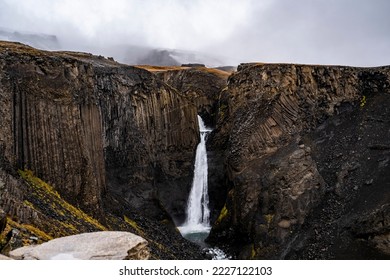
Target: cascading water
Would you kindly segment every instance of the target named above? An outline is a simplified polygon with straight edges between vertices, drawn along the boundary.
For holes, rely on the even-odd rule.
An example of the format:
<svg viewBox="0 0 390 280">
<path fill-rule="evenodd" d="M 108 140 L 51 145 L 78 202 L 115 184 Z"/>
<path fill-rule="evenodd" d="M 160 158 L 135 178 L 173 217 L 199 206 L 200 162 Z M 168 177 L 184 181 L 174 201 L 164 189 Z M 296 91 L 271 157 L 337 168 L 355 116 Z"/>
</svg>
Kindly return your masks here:
<svg viewBox="0 0 390 280">
<path fill-rule="evenodd" d="M 199 227 L 201 229 L 209 227 L 209 219 L 210 213 L 208 205 L 209 204 L 208 191 L 208 166 L 207 162 L 206 139 L 207 135 L 211 130 L 207 129 L 204 124 L 202 119 L 198 115 L 198 119 L 200 131 L 200 142 L 197 147 L 196 153 L 194 175 L 192 186 L 188 202 L 187 209 L 187 218 L 185 223 L 187 227 L 191 227 L 195 230 Z"/>
<path fill-rule="evenodd" d="M 200 133 L 200 142 L 197 147 L 195 161 L 193 182 L 187 204 L 187 216 L 185 222 L 179 229 L 184 237 L 191 239 L 191 234 L 194 238 L 194 235 L 204 239 L 208 234 L 210 230 L 210 220 L 209 222 L 210 211 L 208 206 L 209 202 L 208 193 L 208 167 L 207 160 L 206 139 L 211 129 L 206 128 L 202 119 L 199 115 L 198 117 L 198 121 Z"/>
<path fill-rule="evenodd" d="M 198 115 L 198 121 L 200 133 L 200 142 L 197 147 L 195 161 L 193 181 L 187 204 L 187 216 L 185 222 L 181 227 L 178 227 L 183 237 L 191 241 L 200 245 L 204 248 L 204 251 L 214 259 L 228 259 L 230 258 L 221 250 L 217 248 L 211 248 L 204 242 L 210 231 L 210 216 L 208 190 L 208 169 L 206 143 L 207 135 L 213 130 L 206 128 L 206 127 L 201 117 Z"/>
</svg>

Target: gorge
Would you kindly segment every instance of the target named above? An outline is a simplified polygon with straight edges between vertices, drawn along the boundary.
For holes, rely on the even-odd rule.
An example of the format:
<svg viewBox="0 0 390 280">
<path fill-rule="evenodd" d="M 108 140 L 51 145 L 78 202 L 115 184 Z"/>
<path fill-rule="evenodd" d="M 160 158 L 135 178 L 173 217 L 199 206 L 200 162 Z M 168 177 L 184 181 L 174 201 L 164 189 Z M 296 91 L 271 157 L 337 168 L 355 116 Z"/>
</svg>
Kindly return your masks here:
<svg viewBox="0 0 390 280">
<path fill-rule="evenodd" d="M 362 68 L 339 66 L 252 63 L 241 64 L 234 73 L 203 67 L 177 67 L 127 66 L 103 57 L 85 53 L 41 51 L 18 43 L 0 42 L 0 209 L 2 225 L 1 254 L 8 254 L 6 234 L 13 229 L 21 231 L 11 248 L 79 233 L 107 230 L 128 231 L 147 239 L 152 259 L 197 259 L 208 258 L 199 246 L 183 238 L 175 225 L 191 226 L 200 224 L 211 233 L 204 242 L 223 249 L 237 259 L 388 259 L 390 255 L 390 166 L 390 67 Z M 207 148 L 206 173 L 196 171 L 198 148 L 204 162 Z M 196 194 L 192 183 L 199 180 L 201 187 L 207 186 L 208 204 L 205 191 Z M 188 211 L 186 202 L 192 194 L 198 197 L 196 207 L 190 202 Z M 203 203 L 210 211 L 198 207 Z"/>
</svg>

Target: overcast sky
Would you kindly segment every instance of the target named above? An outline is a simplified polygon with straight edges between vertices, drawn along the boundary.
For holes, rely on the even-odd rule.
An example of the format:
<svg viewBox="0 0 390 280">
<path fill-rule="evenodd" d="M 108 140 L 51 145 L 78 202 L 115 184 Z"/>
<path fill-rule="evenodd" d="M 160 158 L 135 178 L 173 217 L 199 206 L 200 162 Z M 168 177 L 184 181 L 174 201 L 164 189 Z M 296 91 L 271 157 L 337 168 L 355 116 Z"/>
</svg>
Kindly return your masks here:
<svg viewBox="0 0 390 280">
<path fill-rule="evenodd" d="M 337 64 L 363 66 L 386 65 L 390 64 L 390 0 L 224 0 L 100 0 L 0 0 L 0 28 L 29 32 L 45 33 L 57 35 L 62 47 L 68 49 L 91 51 L 104 47 L 127 44 L 196 51 L 224 58 L 226 63 L 233 64 L 250 61 L 325 64 Z"/>
</svg>

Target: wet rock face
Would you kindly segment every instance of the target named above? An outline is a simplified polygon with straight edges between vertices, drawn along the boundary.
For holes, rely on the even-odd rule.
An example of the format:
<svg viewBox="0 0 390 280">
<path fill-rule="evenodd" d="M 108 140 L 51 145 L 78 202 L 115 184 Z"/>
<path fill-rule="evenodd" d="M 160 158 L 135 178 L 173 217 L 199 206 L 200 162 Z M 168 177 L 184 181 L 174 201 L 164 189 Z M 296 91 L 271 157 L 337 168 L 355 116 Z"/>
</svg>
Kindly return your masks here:
<svg viewBox="0 0 390 280">
<path fill-rule="evenodd" d="M 226 164 L 225 171 L 227 179 L 226 186 L 230 189 L 226 204 L 215 224 L 209 239 L 213 241 L 231 242 L 239 258 L 282 258 L 296 245 L 295 240 L 301 240 L 299 230 L 308 223 L 309 216 L 316 211 L 327 197 L 327 192 L 337 192 L 336 183 L 328 172 L 339 172 L 340 189 L 345 187 L 340 160 L 325 157 L 333 147 L 321 148 L 321 140 L 309 133 L 317 129 L 325 129 L 330 125 L 328 121 L 333 119 L 341 124 L 350 112 L 364 109 L 366 99 L 374 99 L 390 90 L 390 77 L 388 68 L 365 69 L 348 67 L 325 66 L 245 64 L 239 67 L 237 72 L 229 77 L 226 108 L 220 118 L 213 140 L 214 145 L 221 145 L 225 147 L 224 156 Z M 329 133 L 329 138 L 337 134 L 340 139 L 348 136 L 334 127 Z M 331 171 L 323 165 L 338 166 Z"/>
<path fill-rule="evenodd" d="M 17 169 L 30 169 L 37 176 L 54 186 L 66 200 L 96 215 L 101 214 L 104 196 L 113 194 L 125 197 L 135 209 L 144 211 L 145 215 L 159 219 L 166 219 L 163 208 L 171 208 L 160 201 L 159 188 L 168 182 L 179 193 L 190 184 L 193 156 L 198 139 L 196 116 L 196 108 L 185 98 L 144 70 L 121 65 L 105 59 L 86 54 L 72 53 L 53 53 L 39 51 L 20 44 L 2 43 L 0 57 L 0 95 L 2 127 L 0 129 L 0 150 L 4 159 Z"/>
</svg>

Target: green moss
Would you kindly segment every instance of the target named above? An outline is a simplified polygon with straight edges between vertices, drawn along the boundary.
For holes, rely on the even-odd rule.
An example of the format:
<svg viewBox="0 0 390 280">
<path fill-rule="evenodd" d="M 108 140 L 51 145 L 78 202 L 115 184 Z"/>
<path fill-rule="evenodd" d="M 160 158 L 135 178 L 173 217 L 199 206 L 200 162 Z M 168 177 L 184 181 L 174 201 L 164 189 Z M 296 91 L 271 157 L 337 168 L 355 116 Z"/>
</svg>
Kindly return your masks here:
<svg viewBox="0 0 390 280">
<path fill-rule="evenodd" d="M 225 115 L 227 109 L 227 105 L 226 104 L 222 104 L 219 108 L 218 113 L 218 117 L 221 119 L 223 119 Z"/>
<path fill-rule="evenodd" d="M 268 227 L 269 227 L 274 217 L 274 215 L 272 214 L 267 214 L 263 216 L 266 222 Z"/>
<path fill-rule="evenodd" d="M 54 238 L 43 231 L 36 227 L 32 225 L 28 224 L 22 224 L 22 228 L 23 227 L 30 232 L 35 236 L 40 238 L 40 239 L 44 241 L 48 241 Z"/>
<path fill-rule="evenodd" d="M 125 222 L 131 226 L 137 233 L 138 234 L 142 236 L 144 236 L 144 232 L 140 229 L 136 222 L 130 219 L 126 216 L 124 216 L 124 218 Z"/>
<path fill-rule="evenodd" d="M 3 248 L 6 243 L 6 235 L 9 231 L 11 229 L 9 223 L 9 218 L 5 218 L 7 219 L 7 223 L 5 228 L 3 232 L 0 235 L 0 251 Z"/>
<path fill-rule="evenodd" d="M 29 207 L 33 209 L 35 209 L 34 205 L 30 202 L 28 200 L 24 200 L 23 203 L 24 205 Z"/>
<path fill-rule="evenodd" d="M 19 173 L 23 179 L 24 179 L 33 186 L 44 190 L 49 194 L 58 198 L 60 198 L 60 195 L 54 189 L 54 188 L 39 178 L 34 176 L 33 172 L 30 170 L 19 170 Z"/>
<path fill-rule="evenodd" d="M 8 219 L 8 227 L 5 232 L 9 231 L 13 228 L 20 230 L 21 233 L 22 231 L 22 240 L 24 245 L 29 245 L 30 241 L 29 242 L 29 237 L 32 235 L 37 237 L 42 241 L 48 241 L 52 239 L 53 239 L 53 237 L 41 229 L 33 225 L 29 224 L 24 224 L 18 223 L 18 222 L 11 219 Z"/>
<path fill-rule="evenodd" d="M 224 218 L 225 220 L 226 215 L 227 217 L 228 211 L 226 207 L 226 204 L 225 204 L 221 211 L 220 212 L 220 213 L 216 221 L 216 225 L 217 224 L 221 223 Z"/>
<path fill-rule="evenodd" d="M 251 249 L 251 254 L 250 258 L 253 259 L 256 257 L 256 252 L 254 244 L 252 244 Z"/>
<path fill-rule="evenodd" d="M 19 173 L 24 180 L 32 187 L 34 194 L 37 198 L 46 204 L 56 215 L 65 217 L 73 221 L 68 223 L 61 222 L 64 227 L 65 232 L 59 235 L 67 235 L 70 233 L 77 233 L 77 229 L 73 223 L 77 224 L 77 220 L 82 221 L 85 223 L 89 224 L 100 230 L 107 230 L 107 228 L 102 225 L 95 219 L 88 215 L 84 212 L 65 201 L 53 187 L 39 178 L 34 176 L 33 172 L 29 170 L 19 170 Z M 25 201 L 25 205 L 32 205 L 30 201 Z M 71 230 L 67 233 L 66 229 Z"/>
<path fill-rule="evenodd" d="M 72 224 L 64 222 L 60 222 L 62 226 L 68 230 L 71 234 L 77 234 L 79 232 L 77 228 Z"/>
<path fill-rule="evenodd" d="M 365 95 L 363 95 L 360 101 L 360 107 L 363 108 L 366 104 L 367 100 Z"/>
</svg>

